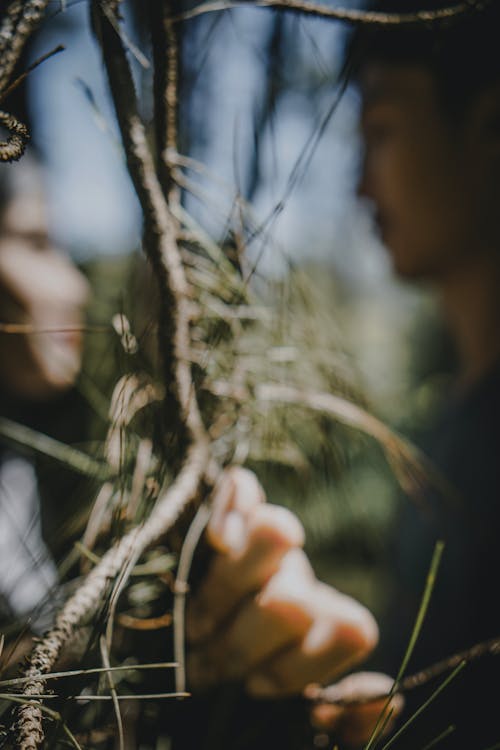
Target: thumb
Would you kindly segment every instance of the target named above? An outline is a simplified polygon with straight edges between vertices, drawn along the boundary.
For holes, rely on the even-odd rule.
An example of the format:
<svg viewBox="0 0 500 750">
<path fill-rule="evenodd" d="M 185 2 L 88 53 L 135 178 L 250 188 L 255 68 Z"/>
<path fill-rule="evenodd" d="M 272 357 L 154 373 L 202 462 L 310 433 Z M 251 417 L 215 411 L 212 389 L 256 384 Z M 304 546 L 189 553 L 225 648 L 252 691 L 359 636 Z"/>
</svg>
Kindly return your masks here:
<svg viewBox="0 0 500 750">
<path fill-rule="evenodd" d="M 249 528 L 249 520 L 256 508 L 265 502 L 265 494 L 254 473 L 241 467 L 232 467 L 224 472 L 214 490 L 212 500 L 212 513 L 207 529 L 207 537 L 210 544 L 218 551 L 224 553 L 242 548 Z"/>
</svg>

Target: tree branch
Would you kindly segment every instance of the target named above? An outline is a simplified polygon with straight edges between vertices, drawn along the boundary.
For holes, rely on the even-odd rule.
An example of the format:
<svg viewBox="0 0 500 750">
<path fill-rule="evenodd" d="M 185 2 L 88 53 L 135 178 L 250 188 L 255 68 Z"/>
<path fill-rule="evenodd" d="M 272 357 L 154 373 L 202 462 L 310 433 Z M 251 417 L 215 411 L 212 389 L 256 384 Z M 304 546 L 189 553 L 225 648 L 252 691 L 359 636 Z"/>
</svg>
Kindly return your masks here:
<svg viewBox="0 0 500 750">
<path fill-rule="evenodd" d="M 173 483 L 160 497 L 148 520 L 140 527 L 133 529 L 108 551 L 75 593 L 66 603 L 56 618 L 53 628 L 34 646 L 25 675 L 26 680 L 22 693 L 27 697 L 43 694 L 45 686 L 44 675 L 50 672 L 66 644 L 71 640 L 75 630 L 83 619 L 95 613 L 100 607 L 112 581 L 118 576 L 131 558 L 137 557 L 148 547 L 167 533 L 190 502 L 198 496 L 208 461 L 208 452 L 205 444 L 199 442 L 189 447 L 185 462 Z M 37 750 L 44 738 L 42 723 L 42 706 L 34 701 L 20 707 L 18 712 L 17 741 L 20 750 Z"/>
<path fill-rule="evenodd" d="M 188 11 L 175 15 L 171 20 L 175 22 L 185 21 L 209 13 L 244 7 L 276 8 L 285 11 L 290 11 L 306 15 L 344 22 L 354 25 L 389 26 L 413 26 L 423 24 L 443 23 L 472 12 L 479 12 L 493 0 L 466 0 L 448 7 L 432 11 L 420 11 L 412 13 L 389 13 L 339 8 L 333 8 L 306 0 L 243 0 L 237 1 L 215 0 L 211 2 L 201 3 Z"/>
<path fill-rule="evenodd" d="M 23 2 L 19 0 L 13 0 L 5 11 L 0 28 L 0 94 L 2 94 L 8 86 L 16 65 L 20 57 L 25 44 L 42 19 L 49 0 L 27 0 Z M 0 162 L 10 162 L 20 159 L 24 152 L 30 137 L 27 127 L 11 114 L 0 111 L 0 123 L 9 133 L 7 140 L 0 142 Z"/>
<path fill-rule="evenodd" d="M 144 219 L 144 250 L 153 267 L 160 289 L 160 318 L 159 322 L 160 350 L 163 360 L 166 391 L 165 405 L 166 415 L 166 426 L 169 431 L 171 454 L 180 457 L 186 444 L 193 440 L 205 440 L 205 433 L 195 396 L 188 357 L 190 342 L 187 285 L 176 237 L 177 227 L 156 173 L 144 126 L 139 116 L 132 76 L 121 40 L 110 22 L 102 2 L 94 2 L 95 17 L 98 24 L 104 60 L 126 154 L 128 169 L 142 207 Z"/>
</svg>

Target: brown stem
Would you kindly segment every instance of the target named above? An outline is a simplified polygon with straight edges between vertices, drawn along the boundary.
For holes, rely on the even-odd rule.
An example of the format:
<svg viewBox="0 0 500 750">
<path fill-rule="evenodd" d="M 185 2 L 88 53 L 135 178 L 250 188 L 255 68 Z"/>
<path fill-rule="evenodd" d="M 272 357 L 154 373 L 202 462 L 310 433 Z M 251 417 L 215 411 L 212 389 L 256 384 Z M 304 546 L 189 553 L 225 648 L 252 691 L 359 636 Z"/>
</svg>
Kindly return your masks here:
<svg viewBox="0 0 500 750">
<path fill-rule="evenodd" d="M 195 396 L 188 357 L 190 343 L 189 324 L 189 309 L 186 280 L 177 243 L 177 226 L 156 173 L 153 158 L 148 144 L 144 125 L 139 117 L 132 76 L 121 40 L 113 28 L 100 2 L 94 4 L 99 28 L 104 60 L 127 158 L 128 169 L 142 207 L 144 219 L 144 249 L 153 267 L 160 289 L 160 314 L 159 327 L 161 354 L 163 359 L 166 388 L 165 409 L 166 427 L 169 432 L 171 456 L 178 460 L 187 444 L 193 440 L 204 439 L 204 429 Z"/>
<path fill-rule="evenodd" d="M 0 51 L 1 55 L 0 70 L 0 92 L 6 87 L 12 75 L 27 40 L 40 23 L 50 0 L 26 0 L 22 3 L 17 0 L 13 0 L 6 9 L 0 29 Z"/>
<path fill-rule="evenodd" d="M 185 462 L 171 486 L 161 496 L 147 521 L 141 526 L 130 531 L 105 554 L 98 565 L 93 569 L 73 596 L 67 601 L 57 616 L 54 626 L 42 640 L 36 644 L 31 654 L 25 676 L 27 680 L 23 688 L 23 694 L 27 697 L 44 693 L 45 683 L 44 675 L 50 672 L 66 644 L 70 641 L 76 629 L 83 619 L 95 613 L 100 607 L 112 581 L 119 575 L 130 559 L 139 557 L 141 552 L 167 533 L 190 502 L 198 496 L 208 462 L 208 451 L 204 442 L 197 442 L 188 449 Z M 18 711 L 17 742 L 20 750 L 36 750 L 44 739 L 41 704 L 33 701 L 20 707 Z"/>
<path fill-rule="evenodd" d="M 463 662 L 471 662 L 488 655 L 497 657 L 500 653 L 500 638 L 497 637 L 477 644 L 469 649 L 459 652 L 401 680 L 396 686 L 395 693 L 405 693 L 422 686 L 439 676 L 456 668 Z M 364 705 L 389 698 L 389 693 L 359 693 L 355 695 L 351 692 L 343 692 L 341 682 L 338 686 L 334 684 L 324 688 L 317 686 L 310 686 L 305 697 L 315 703 L 325 703 L 346 706 Z"/>
<path fill-rule="evenodd" d="M 351 9 L 335 8 L 305 0 L 239 0 L 235 1 L 215 0 L 211 2 L 201 3 L 190 10 L 172 17 L 173 22 L 188 20 L 207 13 L 223 11 L 229 9 L 248 6 L 274 8 L 295 12 L 307 15 L 341 21 L 355 25 L 390 26 L 412 26 L 433 23 L 442 23 L 475 11 L 480 11 L 489 4 L 490 0 L 468 0 L 437 10 L 420 11 L 412 13 L 389 13 Z"/>
<path fill-rule="evenodd" d="M 27 0 L 23 3 L 19 0 L 13 0 L 6 9 L 0 27 L 0 95 L 8 86 L 16 65 L 18 62 L 25 44 L 29 37 L 37 27 L 42 19 L 49 0 Z M 5 112 L 0 112 L 0 123 L 9 131 L 9 136 L 6 141 L 0 142 L 0 162 L 10 162 L 20 159 L 23 155 L 30 136 L 27 127 L 12 115 Z"/>
<path fill-rule="evenodd" d="M 115 28 L 117 3 L 102 1 L 93 4 L 97 35 L 100 41 L 127 159 L 128 168 L 143 210 L 144 220 L 144 246 L 159 283 L 161 303 L 160 316 L 160 342 L 165 370 L 167 415 L 178 472 L 171 486 L 160 496 L 152 513 L 143 525 L 132 530 L 109 550 L 58 614 L 54 627 L 33 649 L 26 675 L 29 679 L 24 686 L 25 696 L 41 695 L 44 690 L 44 675 L 50 670 L 83 618 L 93 615 L 99 608 L 111 582 L 149 546 L 169 531 L 190 502 L 199 497 L 209 462 L 208 443 L 199 411 L 188 359 L 190 340 L 188 299 L 186 293 L 187 285 L 176 240 L 176 225 L 156 173 L 144 126 L 139 116 L 132 77 L 121 39 Z M 43 740 L 41 704 L 31 703 L 19 708 L 18 741 L 21 750 L 35 750 Z"/>
</svg>

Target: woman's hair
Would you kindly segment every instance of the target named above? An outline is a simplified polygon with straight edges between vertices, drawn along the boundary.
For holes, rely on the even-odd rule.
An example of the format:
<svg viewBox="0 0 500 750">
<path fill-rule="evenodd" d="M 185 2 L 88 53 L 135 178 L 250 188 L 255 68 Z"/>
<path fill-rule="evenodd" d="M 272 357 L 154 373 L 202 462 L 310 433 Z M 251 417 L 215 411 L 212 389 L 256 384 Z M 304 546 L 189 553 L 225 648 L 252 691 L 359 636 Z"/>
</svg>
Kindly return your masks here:
<svg viewBox="0 0 500 750">
<path fill-rule="evenodd" d="M 425 66 L 435 76 L 442 104 L 452 115 L 459 116 L 479 93 L 500 81 L 500 0 L 477 0 L 467 12 L 451 17 L 445 21 L 402 25 L 381 26 L 367 25 L 358 28 L 351 37 L 348 49 L 348 65 L 356 76 L 365 63 L 376 62 L 398 65 L 408 65 L 415 64 Z M 421 10 L 437 10 L 453 5 L 452 0 L 377 0 L 369 4 L 369 9 L 389 13 L 411 13 Z"/>
</svg>

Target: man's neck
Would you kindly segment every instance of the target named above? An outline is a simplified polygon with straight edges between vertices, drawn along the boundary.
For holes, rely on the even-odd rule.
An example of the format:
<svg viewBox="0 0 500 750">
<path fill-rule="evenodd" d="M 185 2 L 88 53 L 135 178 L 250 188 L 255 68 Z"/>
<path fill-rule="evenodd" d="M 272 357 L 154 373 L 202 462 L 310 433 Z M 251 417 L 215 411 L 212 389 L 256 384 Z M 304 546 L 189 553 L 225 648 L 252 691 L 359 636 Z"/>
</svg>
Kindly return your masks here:
<svg viewBox="0 0 500 750">
<path fill-rule="evenodd" d="M 439 285 L 440 294 L 444 313 L 456 342 L 461 362 L 460 386 L 466 387 L 480 379 L 500 358 L 500 251 L 497 259 L 493 254 L 476 257 L 474 261 L 450 274 Z"/>
</svg>

